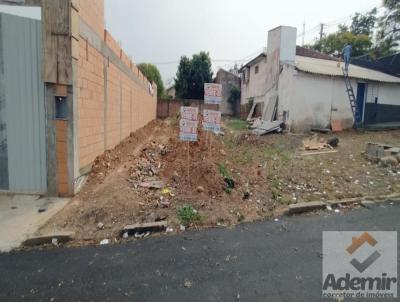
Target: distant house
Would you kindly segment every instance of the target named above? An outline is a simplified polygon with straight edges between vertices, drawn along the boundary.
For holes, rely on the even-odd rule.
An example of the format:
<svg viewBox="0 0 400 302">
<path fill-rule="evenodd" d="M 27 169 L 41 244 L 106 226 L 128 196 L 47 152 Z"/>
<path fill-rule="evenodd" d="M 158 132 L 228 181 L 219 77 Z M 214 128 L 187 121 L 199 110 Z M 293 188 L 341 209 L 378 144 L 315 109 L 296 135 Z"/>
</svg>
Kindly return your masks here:
<svg viewBox="0 0 400 302">
<path fill-rule="evenodd" d="M 354 119 L 342 71 L 343 64 L 333 57 L 308 49 L 296 46 L 297 32 L 296 28 L 282 26 L 269 31 L 267 52 L 256 57 L 242 68 L 242 104 L 252 99 L 256 102 L 263 104 L 263 111 L 268 111 L 270 102 L 277 103 L 275 118 L 281 120 L 293 131 L 302 131 L 314 128 L 329 128 L 333 122 L 344 129 L 353 127 Z M 350 65 L 349 77 L 356 99 L 356 121 L 358 125 L 370 126 L 400 124 L 400 78 L 389 74 L 368 68 Z"/>
<path fill-rule="evenodd" d="M 175 85 L 172 86 L 166 89 L 166 94 L 172 98 L 174 99 L 176 96 L 176 92 Z"/>
<path fill-rule="evenodd" d="M 240 97 L 235 101 L 230 98 L 232 91 L 235 87 L 240 91 L 240 78 L 236 75 L 230 72 L 220 68 L 216 75 L 214 82 L 222 85 L 222 92 L 223 98 L 220 106 L 220 110 L 223 115 L 228 115 L 235 116 L 239 114 L 240 104 Z"/>
<path fill-rule="evenodd" d="M 266 70 L 267 71 L 266 65 L 267 61 L 267 57 L 265 53 L 261 53 L 249 62 L 243 66 L 240 70 L 241 74 L 241 105 L 245 105 L 249 102 L 263 102 L 266 91 L 265 90 L 265 86 L 267 78 Z"/>
</svg>

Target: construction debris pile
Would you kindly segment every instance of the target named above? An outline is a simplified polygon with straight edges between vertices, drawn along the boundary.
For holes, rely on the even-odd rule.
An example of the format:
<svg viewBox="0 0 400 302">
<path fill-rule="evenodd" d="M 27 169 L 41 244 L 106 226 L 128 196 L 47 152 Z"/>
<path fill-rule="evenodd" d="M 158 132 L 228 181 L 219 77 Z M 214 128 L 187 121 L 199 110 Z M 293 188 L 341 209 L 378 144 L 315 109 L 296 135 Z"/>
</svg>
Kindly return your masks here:
<svg viewBox="0 0 400 302">
<path fill-rule="evenodd" d="M 389 145 L 373 143 L 368 143 L 366 146 L 366 150 L 365 154 L 367 159 L 376 162 L 378 162 L 381 166 L 390 168 L 395 173 L 400 171 L 400 148 L 391 146 Z"/>
<path fill-rule="evenodd" d="M 249 114 L 247 120 L 250 126 L 249 127 L 253 133 L 260 136 L 270 133 L 277 132 L 281 132 L 284 128 L 284 122 L 280 120 L 276 120 L 276 116 L 278 103 L 278 99 L 276 96 L 272 96 L 269 101 L 268 104 L 264 110 L 261 118 L 253 118 L 254 113 L 257 103 L 253 104 Z"/>
<path fill-rule="evenodd" d="M 102 155 L 97 157 L 94 162 L 91 175 L 96 177 L 96 181 L 102 182 L 106 176 L 113 167 L 118 165 L 121 162 L 120 151 L 114 152 L 112 150 L 108 150 Z"/>
<path fill-rule="evenodd" d="M 151 189 L 161 189 L 164 187 L 164 183 L 159 176 L 160 169 L 162 168 L 162 159 L 161 157 L 166 155 L 167 151 L 165 146 L 161 144 L 157 144 L 156 142 L 152 142 L 146 145 L 141 151 L 141 156 L 137 159 L 136 163 L 129 168 L 129 173 L 130 177 L 129 182 L 131 182 L 136 189 L 139 187 Z"/>
</svg>

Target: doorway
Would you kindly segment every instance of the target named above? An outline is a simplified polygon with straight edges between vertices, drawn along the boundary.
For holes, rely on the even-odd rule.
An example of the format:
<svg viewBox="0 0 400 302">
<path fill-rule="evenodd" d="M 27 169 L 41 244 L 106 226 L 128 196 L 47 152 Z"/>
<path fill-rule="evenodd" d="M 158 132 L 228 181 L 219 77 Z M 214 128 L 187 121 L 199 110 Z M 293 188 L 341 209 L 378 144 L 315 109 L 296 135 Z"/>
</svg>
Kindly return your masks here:
<svg viewBox="0 0 400 302">
<path fill-rule="evenodd" d="M 356 108 L 355 113 L 355 121 L 356 125 L 361 124 L 363 120 L 364 110 L 364 106 L 365 100 L 367 83 L 358 83 L 357 86 Z"/>
</svg>

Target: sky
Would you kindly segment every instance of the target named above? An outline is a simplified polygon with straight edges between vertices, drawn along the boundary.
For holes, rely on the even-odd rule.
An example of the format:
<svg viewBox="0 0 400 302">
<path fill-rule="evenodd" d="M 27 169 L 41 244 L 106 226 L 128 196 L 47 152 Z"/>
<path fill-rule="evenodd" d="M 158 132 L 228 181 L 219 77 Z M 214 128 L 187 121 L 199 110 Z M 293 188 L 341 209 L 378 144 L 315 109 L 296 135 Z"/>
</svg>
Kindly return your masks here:
<svg viewBox="0 0 400 302">
<path fill-rule="evenodd" d="M 161 72 L 164 82 L 169 84 L 176 74 L 179 59 L 182 55 L 191 56 L 195 53 L 204 50 L 209 52 L 213 61 L 213 71 L 217 71 L 219 67 L 228 68 L 236 63 L 241 64 L 260 53 L 266 45 L 268 30 L 281 25 L 285 25 L 297 27 L 299 36 L 302 32 L 304 20 L 306 24 L 306 44 L 318 35 L 318 26 L 321 22 L 328 23 L 327 32 L 335 30 L 339 21 L 350 20 L 350 16 L 356 12 L 365 12 L 375 7 L 381 6 L 382 0 L 304 0 L 300 1 L 288 0 L 271 1 L 267 0 L 105 0 L 106 8 L 106 26 L 136 63 L 144 62 L 155 63 Z M 298 38 L 298 45 L 302 44 L 302 37 Z"/>
<path fill-rule="evenodd" d="M 166 84 L 170 84 L 175 76 L 180 57 L 184 55 L 189 56 L 204 50 L 209 52 L 212 59 L 214 73 L 220 68 L 231 68 L 236 62 L 239 66 L 258 54 L 267 46 L 267 31 L 280 25 L 295 26 L 298 30 L 298 45 L 302 44 L 302 34 L 304 21 L 306 25 L 305 43 L 310 43 L 318 34 L 320 22 L 326 23 L 325 32 L 335 31 L 339 22 L 350 21 L 354 12 L 365 12 L 375 7 L 381 6 L 382 0 L 304 0 L 300 1 L 290 0 L 273 1 L 269 0 L 105 0 L 105 26 L 122 45 L 127 54 L 132 56 L 134 63 L 144 62 L 156 64 L 159 69 Z M 40 18 L 40 11 L 34 9 L 12 8 L 0 5 L 0 12 L 4 11 Z"/>
</svg>

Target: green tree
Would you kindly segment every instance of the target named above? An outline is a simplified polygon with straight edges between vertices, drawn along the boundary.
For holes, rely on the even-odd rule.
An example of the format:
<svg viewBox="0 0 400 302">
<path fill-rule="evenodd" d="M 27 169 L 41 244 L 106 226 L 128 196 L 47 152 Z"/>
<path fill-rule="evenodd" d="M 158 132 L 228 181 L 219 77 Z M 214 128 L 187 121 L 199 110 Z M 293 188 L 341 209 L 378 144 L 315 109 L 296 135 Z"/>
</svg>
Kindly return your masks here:
<svg viewBox="0 0 400 302">
<path fill-rule="evenodd" d="M 372 38 L 374 28 L 377 21 L 377 9 L 375 8 L 365 14 L 358 13 L 352 18 L 352 22 L 350 26 L 343 24 L 339 24 L 337 32 L 330 34 L 315 42 L 311 47 L 323 53 L 332 54 L 337 51 L 340 52 L 347 43 L 351 44 L 353 48 L 352 56 L 356 57 L 359 56 L 370 53 L 373 45 Z"/>
<path fill-rule="evenodd" d="M 185 56 L 181 57 L 175 81 L 176 96 L 180 98 L 189 99 L 204 99 L 204 83 L 208 83 L 212 82 L 213 74 L 211 70 L 211 59 L 208 52 L 201 52 L 198 54 L 193 55 L 191 59 Z"/>
<path fill-rule="evenodd" d="M 379 28 L 377 36 L 377 46 L 375 52 L 375 56 L 384 56 L 389 55 L 395 53 L 399 45 L 400 39 L 400 0 L 384 0 L 383 5 L 385 8 L 385 12 L 379 20 Z"/>
<path fill-rule="evenodd" d="M 146 76 L 149 81 L 155 83 L 157 86 L 157 96 L 160 97 L 164 96 L 165 92 L 165 90 L 161 75 L 158 69 L 155 65 L 147 63 L 141 63 L 137 65 L 139 66 L 138 67 L 142 73 Z"/>
<path fill-rule="evenodd" d="M 372 38 L 366 35 L 355 35 L 350 32 L 342 32 L 338 31 L 338 32 L 328 35 L 321 40 L 317 42 L 311 47 L 323 53 L 332 54 L 336 51 L 340 52 L 347 43 L 351 44 L 353 48 L 352 56 L 356 57 L 367 53 L 371 50 L 372 42 Z"/>
<path fill-rule="evenodd" d="M 371 36 L 373 33 L 374 28 L 377 21 L 377 9 L 375 8 L 369 12 L 365 14 L 357 13 L 355 15 L 352 19 L 352 23 L 349 29 L 349 31 L 355 35 L 362 35 Z"/>
<path fill-rule="evenodd" d="M 234 116 L 237 116 L 239 112 L 238 112 L 240 101 L 241 96 L 241 92 L 240 88 L 235 85 L 230 85 L 230 94 L 228 98 L 228 102 L 229 102 L 233 111 Z"/>
</svg>

